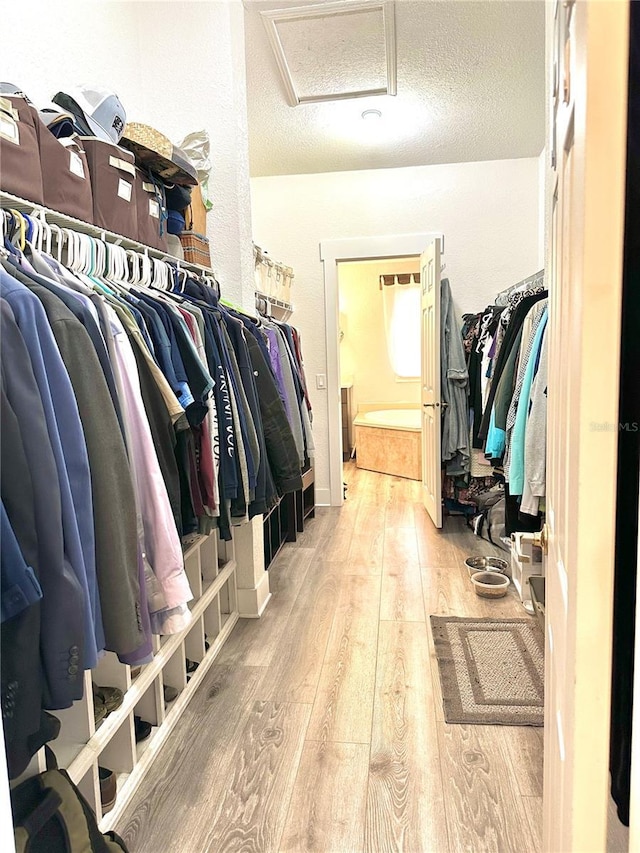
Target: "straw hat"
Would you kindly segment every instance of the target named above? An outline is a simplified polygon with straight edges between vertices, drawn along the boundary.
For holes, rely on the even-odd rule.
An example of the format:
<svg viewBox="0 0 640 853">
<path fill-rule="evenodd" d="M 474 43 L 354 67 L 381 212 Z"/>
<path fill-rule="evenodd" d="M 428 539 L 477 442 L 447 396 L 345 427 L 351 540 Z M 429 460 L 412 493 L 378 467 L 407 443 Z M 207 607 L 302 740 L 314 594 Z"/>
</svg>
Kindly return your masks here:
<svg viewBox="0 0 640 853">
<path fill-rule="evenodd" d="M 189 186 L 194 186 L 198 183 L 196 170 L 184 152 L 173 144 L 169 138 L 151 126 L 138 122 L 131 122 L 126 124 L 121 141 L 121 145 L 133 152 L 139 165 L 143 166 L 161 178 L 166 182 Z"/>
</svg>

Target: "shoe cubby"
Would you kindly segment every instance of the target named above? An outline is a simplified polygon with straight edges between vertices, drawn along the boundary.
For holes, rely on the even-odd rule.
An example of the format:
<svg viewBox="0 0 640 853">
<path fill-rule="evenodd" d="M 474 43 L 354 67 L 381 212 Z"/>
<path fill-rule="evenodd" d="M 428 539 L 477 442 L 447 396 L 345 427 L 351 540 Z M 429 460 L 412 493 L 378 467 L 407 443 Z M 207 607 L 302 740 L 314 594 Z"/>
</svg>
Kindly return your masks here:
<svg viewBox="0 0 640 853">
<path fill-rule="evenodd" d="M 237 595 L 235 575 L 232 575 L 223 585 L 218 596 L 220 609 L 220 629 L 223 629 L 233 613 L 237 611 Z"/>
<path fill-rule="evenodd" d="M 193 536 L 183 547 L 186 571 L 195 598 L 190 602 L 191 620 L 180 633 L 152 637 L 153 658 L 147 663 L 133 668 L 120 662 L 115 654 L 108 652 L 103 655 L 94 670 L 84 673 L 84 697 L 70 708 L 54 712 L 61 722 L 60 735 L 50 744 L 60 767 L 66 769 L 96 813 L 102 832 L 114 826 L 140 781 L 173 728 L 237 620 L 236 571 L 233 542 L 222 542 L 215 532 L 208 536 Z M 118 688 L 123 693 L 122 704 L 96 725 L 93 686 L 104 688 Z M 117 797 L 114 807 L 104 814 L 101 804 L 100 766 L 116 774 Z M 134 719 L 136 715 L 152 725 L 151 735 L 143 741 L 136 743 Z M 34 757 L 22 779 L 46 769 L 45 753 L 42 749 Z M 187 680 L 186 658 L 199 663 Z M 173 689 L 170 703 L 165 700 L 165 685 Z"/>
<path fill-rule="evenodd" d="M 163 679 L 161 675 L 158 675 L 144 693 L 135 706 L 133 714 L 148 722 L 153 726 L 160 726 L 164 719 Z"/>
<path fill-rule="evenodd" d="M 180 643 L 177 649 L 168 660 L 163 669 L 163 685 L 167 685 L 176 689 L 181 693 L 187 687 L 186 670 L 186 655 L 184 643 Z"/>
<path fill-rule="evenodd" d="M 204 612 L 204 625 L 205 635 L 210 643 L 217 638 L 220 632 L 221 626 L 220 597 L 216 596 Z"/>
<path fill-rule="evenodd" d="M 218 539 L 215 535 L 209 537 L 202 545 L 200 549 L 200 556 L 203 587 L 207 589 L 217 576 L 220 568 L 218 544 Z"/>
<path fill-rule="evenodd" d="M 119 796 L 126 788 L 126 784 L 137 762 L 137 755 L 134 728 L 133 714 L 128 713 L 107 743 L 98 755 L 97 768 L 104 768 L 114 773 L 116 778 L 116 801 L 114 808 L 118 805 Z M 111 809 L 106 814 L 110 813 Z"/>
<path fill-rule="evenodd" d="M 86 671 L 83 675 L 84 681 L 84 699 L 80 702 L 75 702 L 70 708 L 52 712 L 60 721 L 60 732 L 58 736 L 50 745 L 54 752 L 59 767 L 67 767 L 79 756 L 95 733 L 96 729 L 94 717 L 94 711 L 92 685 L 92 673 Z"/>
<path fill-rule="evenodd" d="M 118 687 L 124 694 L 132 686 L 131 667 L 122 664 L 114 653 L 107 651 L 99 661 L 97 666 L 92 672 L 92 682 L 98 686 L 103 686 Z"/>
<path fill-rule="evenodd" d="M 185 554 L 185 570 L 193 596 L 189 606 L 191 610 L 202 595 L 202 586 L 203 588 L 200 554 L 203 542 L 198 538 Z"/>
<path fill-rule="evenodd" d="M 200 664 L 206 653 L 204 622 L 202 617 L 194 619 L 185 639 L 185 655 L 187 660 Z"/>
<path fill-rule="evenodd" d="M 96 815 L 101 815 L 102 811 L 101 803 L 100 788 L 98 773 L 98 765 L 94 763 L 89 768 L 85 774 L 79 780 L 77 784 L 79 789 Z"/>
<path fill-rule="evenodd" d="M 214 535 L 217 547 L 218 565 L 219 570 L 221 570 L 226 566 L 235 560 L 235 544 L 233 540 L 227 541 L 220 539 L 216 531 Z"/>
</svg>

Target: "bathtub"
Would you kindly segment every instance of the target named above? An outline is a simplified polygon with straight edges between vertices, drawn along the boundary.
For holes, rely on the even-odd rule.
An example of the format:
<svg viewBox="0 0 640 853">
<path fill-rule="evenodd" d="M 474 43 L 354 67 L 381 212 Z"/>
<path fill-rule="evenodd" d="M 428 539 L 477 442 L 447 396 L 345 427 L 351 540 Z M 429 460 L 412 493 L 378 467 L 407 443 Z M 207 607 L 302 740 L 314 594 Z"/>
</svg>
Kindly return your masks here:
<svg viewBox="0 0 640 853">
<path fill-rule="evenodd" d="M 357 467 L 378 472 L 415 480 L 422 480 L 421 413 L 419 408 L 411 409 L 392 408 L 367 411 L 360 411 L 354 421 Z"/>
</svg>

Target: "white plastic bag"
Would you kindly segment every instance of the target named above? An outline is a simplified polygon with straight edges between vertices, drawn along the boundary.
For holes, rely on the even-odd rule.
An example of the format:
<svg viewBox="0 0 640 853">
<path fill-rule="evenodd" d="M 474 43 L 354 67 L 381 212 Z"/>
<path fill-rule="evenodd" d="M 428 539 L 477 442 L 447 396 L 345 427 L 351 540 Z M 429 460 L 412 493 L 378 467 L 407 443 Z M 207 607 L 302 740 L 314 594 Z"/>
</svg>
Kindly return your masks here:
<svg viewBox="0 0 640 853">
<path fill-rule="evenodd" d="M 208 182 L 211 169 L 211 163 L 209 158 L 210 150 L 210 140 L 207 130 L 202 130 L 193 132 L 187 135 L 183 141 L 179 143 L 178 147 L 182 149 L 196 168 L 204 205 L 206 210 L 210 210 L 213 206 L 209 196 L 208 186 Z"/>
</svg>

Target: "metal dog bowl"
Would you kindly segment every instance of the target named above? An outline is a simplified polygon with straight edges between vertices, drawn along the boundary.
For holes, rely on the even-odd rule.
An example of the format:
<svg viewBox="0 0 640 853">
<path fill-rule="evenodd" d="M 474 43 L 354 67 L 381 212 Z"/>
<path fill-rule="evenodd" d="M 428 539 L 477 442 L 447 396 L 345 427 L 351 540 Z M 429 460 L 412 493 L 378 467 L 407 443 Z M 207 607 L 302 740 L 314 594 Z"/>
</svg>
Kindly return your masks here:
<svg viewBox="0 0 640 853">
<path fill-rule="evenodd" d="M 499 558 L 480 556 L 466 558 L 465 563 L 470 577 L 475 573 L 480 571 L 487 572 L 495 572 L 503 574 L 508 574 L 509 565 L 507 561 Z"/>
</svg>

